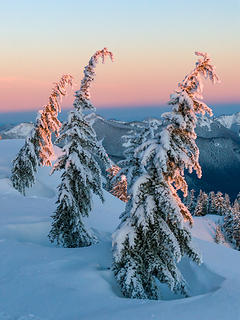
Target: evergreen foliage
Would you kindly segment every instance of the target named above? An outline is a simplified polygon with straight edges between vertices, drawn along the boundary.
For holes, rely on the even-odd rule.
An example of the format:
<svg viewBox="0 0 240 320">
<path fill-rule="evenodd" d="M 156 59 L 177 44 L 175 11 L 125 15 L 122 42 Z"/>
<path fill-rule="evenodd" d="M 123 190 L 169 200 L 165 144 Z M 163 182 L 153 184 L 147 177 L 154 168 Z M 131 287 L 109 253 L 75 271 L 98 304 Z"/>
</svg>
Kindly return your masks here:
<svg viewBox="0 0 240 320">
<path fill-rule="evenodd" d="M 222 226 L 226 239 L 231 243 L 234 248 L 240 251 L 240 206 L 237 199 L 234 202 L 233 207 L 228 207 L 227 211 L 225 213 L 224 218 L 224 222 Z"/>
<path fill-rule="evenodd" d="M 221 191 L 217 192 L 215 199 L 215 202 L 216 214 L 220 215 L 224 215 L 225 209 L 225 200 L 222 193 L 220 192 Z"/>
<path fill-rule="evenodd" d="M 195 190 L 193 189 L 191 189 L 186 198 L 183 199 L 183 202 L 186 206 L 191 214 L 193 214 L 195 210 L 196 206 Z"/>
<path fill-rule="evenodd" d="M 84 115 L 84 111 L 94 111 L 95 109 L 91 103 L 90 98 L 90 83 L 94 80 L 96 64 L 101 57 L 103 63 L 106 56 L 112 57 L 112 53 L 105 48 L 95 53 L 91 58 L 88 65 L 84 68 L 84 77 L 81 83 L 80 90 L 75 93 L 74 109 L 69 115 L 68 122 L 64 124 L 57 142 L 64 141 L 63 154 L 59 158 L 54 166 L 54 170 L 63 170 L 61 177 L 61 182 L 58 188 L 59 192 L 58 196 L 56 213 L 52 216 L 53 221 L 51 230 L 49 234 L 50 241 L 65 247 L 79 247 L 88 246 L 96 242 L 96 238 L 90 229 L 88 229 L 84 222 L 84 217 L 88 217 L 92 207 L 92 193 L 96 194 L 103 202 L 103 196 L 100 163 L 106 170 L 109 163 L 109 159 L 103 147 L 97 140 L 96 133 L 92 127 L 92 123 Z"/>
<path fill-rule="evenodd" d="M 221 230 L 221 225 L 217 225 L 216 230 L 215 240 L 217 244 L 218 243 L 219 244 L 224 243 L 225 239 L 223 234 Z"/>
<path fill-rule="evenodd" d="M 110 177 L 111 186 L 110 191 L 113 195 L 117 197 L 124 202 L 126 202 L 128 201 L 127 188 L 127 180 L 125 175 L 121 175 L 120 178 L 117 179 L 117 182 L 114 178 L 119 171 L 120 171 L 120 169 L 117 165 L 113 165 L 106 171 L 109 173 Z M 114 179 L 114 182 L 113 180 Z"/>
<path fill-rule="evenodd" d="M 214 191 L 211 191 L 208 196 L 209 201 L 208 212 L 210 214 L 216 214 L 216 205 L 215 200 L 216 196 Z"/>
<path fill-rule="evenodd" d="M 219 80 L 207 54 L 195 53 L 200 57 L 194 69 L 184 80 L 176 91 L 171 97 L 170 104 L 173 105 L 173 111 L 163 114 L 164 122 L 162 130 L 146 130 L 144 134 L 129 138 L 129 147 L 126 153 L 127 159 L 119 164 L 122 169 L 119 174 L 124 173 L 127 178 L 129 199 L 119 227 L 113 237 L 113 252 L 114 256 L 113 269 L 114 274 L 123 294 L 128 298 L 158 299 L 160 296 L 156 280 L 167 284 L 171 290 L 187 295 L 186 283 L 177 265 L 185 254 L 197 263 L 201 263 L 201 258 L 192 245 L 190 232 L 183 220 L 193 223 L 192 216 L 177 194 L 177 190 L 182 190 L 185 196 L 187 195 L 187 184 L 184 177 L 184 169 L 195 170 L 200 178 L 201 170 L 199 163 L 199 151 L 195 141 L 196 113 L 212 112 L 200 99 L 202 91 L 201 76 L 208 78 L 213 82 Z M 134 142 L 139 139 L 138 145 Z"/>
<path fill-rule="evenodd" d="M 25 196 L 26 189 L 31 187 L 35 182 L 35 175 L 37 171 L 37 167 L 40 165 L 51 165 L 51 158 L 54 154 L 51 136 L 53 132 L 57 135 L 61 126 L 61 124 L 57 117 L 59 112 L 61 111 L 60 104 L 61 97 L 66 95 L 66 89 L 68 85 L 72 85 L 72 75 L 63 75 L 59 82 L 54 85 L 52 92 L 48 100 L 48 104 L 39 111 L 35 127 L 27 138 L 24 145 L 20 150 L 13 163 L 11 179 L 13 187 Z"/>
<path fill-rule="evenodd" d="M 236 199 L 240 205 L 240 191 L 237 195 Z"/>
<path fill-rule="evenodd" d="M 232 226 L 232 241 L 234 245 L 235 249 L 239 250 L 240 252 L 240 206 L 237 200 L 235 200 L 232 210 L 233 217 Z"/>
<path fill-rule="evenodd" d="M 197 199 L 197 202 L 194 213 L 195 216 L 203 216 L 207 214 L 208 212 L 208 195 L 204 192 L 201 189 Z"/>
</svg>

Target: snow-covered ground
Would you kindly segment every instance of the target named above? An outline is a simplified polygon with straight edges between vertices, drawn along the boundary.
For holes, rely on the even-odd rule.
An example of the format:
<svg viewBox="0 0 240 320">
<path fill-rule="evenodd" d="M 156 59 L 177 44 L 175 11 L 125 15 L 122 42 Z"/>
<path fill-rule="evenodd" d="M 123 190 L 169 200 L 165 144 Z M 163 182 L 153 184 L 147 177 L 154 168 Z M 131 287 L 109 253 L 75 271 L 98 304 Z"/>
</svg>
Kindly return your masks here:
<svg viewBox="0 0 240 320">
<path fill-rule="evenodd" d="M 38 174 L 37 183 L 28 193 L 25 198 L 12 188 L 9 180 L 11 161 L 23 143 L 23 140 L 0 140 L 0 320 L 121 320 L 126 319 L 137 320 L 148 320 L 152 319 L 163 320 L 215 320 L 240 319 L 240 252 L 231 249 L 214 243 L 215 229 L 218 217 L 195 218 L 195 224 L 193 228 L 194 242 L 202 253 L 204 262 L 200 267 L 187 261 L 182 261 L 180 267 L 189 284 L 189 291 L 192 297 L 186 298 L 177 297 L 168 292 L 168 288 L 162 287 L 163 300 L 156 301 L 127 299 L 122 296 L 117 287 L 111 272 L 111 234 L 119 223 L 118 217 L 124 208 L 124 203 L 105 192 L 106 203 L 102 204 L 94 197 L 94 209 L 88 221 L 89 225 L 94 229 L 99 239 L 99 243 L 91 247 L 74 249 L 58 248 L 49 243 L 47 236 L 51 221 L 50 215 L 55 211 L 56 189 L 59 179 L 59 173 L 49 177 L 49 168 L 42 168 Z"/>
</svg>

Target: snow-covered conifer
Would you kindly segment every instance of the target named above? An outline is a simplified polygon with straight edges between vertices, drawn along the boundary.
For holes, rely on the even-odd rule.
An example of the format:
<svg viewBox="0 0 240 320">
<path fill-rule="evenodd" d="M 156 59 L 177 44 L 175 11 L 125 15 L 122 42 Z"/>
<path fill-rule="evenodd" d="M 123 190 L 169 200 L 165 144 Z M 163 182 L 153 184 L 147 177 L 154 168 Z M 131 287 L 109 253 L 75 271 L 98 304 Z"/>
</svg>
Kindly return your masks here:
<svg viewBox="0 0 240 320">
<path fill-rule="evenodd" d="M 232 244 L 235 249 L 240 250 L 240 206 L 237 200 L 237 198 L 234 202 L 233 207 L 229 207 L 224 216 L 223 230 L 227 240 Z"/>
<path fill-rule="evenodd" d="M 35 182 L 35 175 L 37 168 L 40 164 L 39 153 L 39 139 L 36 130 L 33 129 L 27 138 L 24 145 L 20 150 L 13 162 L 12 170 L 11 175 L 12 186 L 22 194 L 25 195 L 26 189 L 31 187 Z"/>
<path fill-rule="evenodd" d="M 208 209 L 208 213 L 211 214 L 216 214 L 216 207 L 215 200 L 216 196 L 214 191 L 211 191 L 208 196 L 209 202 Z"/>
<path fill-rule="evenodd" d="M 154 132 L 158 129 L 161 124 L 159 120 L 154 119 L 154 120 L 143 121 L 141 128 L 139 128 L 139 131 L 134 130 L 129 132 L 129 134 L 123 137 L 124 142 L 123 145 L 126 149 L 125 148 L 124 155 L 125 159 L 120 161 L 118 163 L 121 168 L 115 176 L 114 175 L 113 181 L 118 180 L 121 175 L 125 175 L 127 179 L 127 189 L 130 191 L 135 181 L 141 174 L 143 169 L 139 157 L 135 155 L 135 149 L 140 146 L 143 142 L 152 140 L 154 136 Z"/>
<path fill-rule="evenodd" d="M 54 167 L 54 170 L 63 170 L 61 178 L 61 182 L 58 188 L 59 190 L 56 213 L 53 216 L 53 221 L 51 230 L 49 234 L 50 241 L 66 247 L 79 247 L 88 246 L 95 242 L 96 238 L 91 231 L 85 225 L 83 218 L 88 216 L 92 208 L 92 193 L 96 193 L 103 202 L 102 184 L 100 163 L 106 170 L 109 163 L 109 159 L 101 143 L 97 141 L 96 133 L 92 127 L 92 123 L 84 115 L 84 111 L 94 111 L 95 109 L 90 100 L 90 83 L 94 80 L 96 64 L 101 57 L 103 63 L 106 56 L 112 57 L 112 53 L 105 48 L 95 53 L 91 58 L 88 65 L 84 68 L 84 77 L 81 83 L 80 90 L 75 93 L 74 109 L 69 115 L 68 122 L 63 125 L 58 141 L 64 141 L 63 155 L 59 157 Z"/>
<path fill-rule="evenodd" d="M 216 229 L 216 233 L 215 238 L 216 243 L 220 244 L 224 242 L 225 240 L 224 236 L 221 230 L 221 225 L 217 225 Z"/>
<path fill-rule="evenodd" d="M 191 214 L 194 214 L 195 209 L 196 205 L 195 190 L 193 189 L 188 193 L 186 205 Z"/>
<path fill-rule="evenodd" d="M 202 216 L 203 214 L 202 215 L 203 210 L 202 197 L 202 190 L 200 190 L 200 192 L 197 198 L 197 201 L 194 213 L 195 216 Z"/>
<path fill-rule="evenodd" d="M 63 75 L 59 82 L 54 85 L 52 92 L 48 100 L 48 104 L 41 109 L 37 118 L 36 129 L 40 138 L 39 144 L 40 146 L 39 154 L 41 165 L 51 166 L 52 164 L 51 159 L 54 154 L 53 146 L 51 137 L 53 132 L 57 137 L 61 127 L 61 123 L 58 119 L 58 115 L 61 110 L 61 106 L 60 104 L 62 97 L 66 96 L 67 92 L 67 86 L 72 86 L 72 81 L 73 79 L 71 75 L 67 74 L 68 75 Z"/>
<path fill-rule="evenodd" d="M 237 195 L 236 199 L 240 205 L 240 191 Z"/>
<path fill-rule="evenodd" d="M 48 104 L 40 110 L 37 117 L 35 126 L 27 138 L 24 145 L 20 150 L 17 156 L 13 162 L 11 180 L 14 188 L 24 195 L 25 195 L 26 189 L 31 187 L 35 182 L 35 174 L 39 165 L 51 165 L 51 157 L 54 155 L 51 137 L 53 132 L 58 135 L 61 124 L 57 117 L 60 110 L 60 103 L 61 97 L 66 95 L 66 89 L 68 85 L 72 85 L 72 75 L 63 75 L 59 82 L 54 85 L 52 92 L 48 100 Z"/>
<path fill-rule="evenodd" d="M 227 211 L 231 210 L 231 203 L 229 195 L 226 193 L 225 192 L 224 199 L 224 215 Z"/>
<path fill-rule="evenodd" d="M 113 181 L 113 179 L 115 180 L 111 184 L 110 192 L 121 200 L 125 202 L 129 201 L 128 200 L 127 189 L 127 180 L 125 175 L 121 175 L 120 178 L 117 179 L 117 182 L 114 178 L 119 171 L 120 171 L 120 167 L 116 166 L 118 165 L 113 165 L 106 171 L 109 173 L 110 177 L 110 181 Z"/>
<path fill-rule="evenodd" d="M 232 210 L 229 210 L 224 216 L 224 221 L 222 227 L 222 228 L 224 232 L 225 237 L 231 244 L 233 241 L 233 219 L 234 219 Z"/>
<path fill-rule="evenodd" d="M 208 212 L 208 195 L 204 192 L 201 189 L 200 191 L 197 200 L 197 202 L 194 213 L 195 216 L 203 216 L 207 214 Z"/>
<path fill-rule="evenodd" d="M 232 226 L 232 241 L 234 245 L 235 249 L 239 250 L 240 252 L 240 206 L 237 200 L 235 200 L 232 210 L 233 217 Z"/>
<path fill-rule="evenodd" d="M 225 203 L 223 195 L 220 191 L 218 192 L 217 193 L 215 199 L 215 203 L 216 213 L 219 215 L 224 215 L 225 211 Z"/>
<path fill-rule="evenodd" d="M 181 258 L 186 255 L 198 263 L 202 262 L 200 257 L 192 245 L 190 232 L 183 220 L 193 224 L 192 216 L 177 194 L 177 190 L 181 189 L 186 197 L 187 193 L 187 184 L 184 177 L 184 169 L 195 170 L 200 178 L 201 170 L 198 160 L 199 151 L 195 141 L 196 137 L 195 130 L 197 120 L 196 113 L 212 112 L 200 99 L 202 91 L 201 75 L 215 82 L 218 78 L 207 54 L 195 53 L 200 57 L 194 69 L 179 86 L 179 88 L 171 97 L 170 104 L 174 106 L 172 111 L 164 114 L 164 126 L 162 130 L 154 132 L 154 136 L 143 140 L 139 146 L 130 143 L 128 153 L 132 156 L 132 160 L 126 159 L 124 163 L 118 164 L 123 168 L 119 172 L 127 176 L 129 200 L 122 216 L 122 222 L 113 237 L 113 252 L 114 256 L 113 271 L 117 281 L 124 295 L 131 298 L 157 299 L 160 295 L 157 286 L 156 279 L 166 284 L 175 292 L 187 293 L 185 281 L 177 265 Z"/>
</svg>

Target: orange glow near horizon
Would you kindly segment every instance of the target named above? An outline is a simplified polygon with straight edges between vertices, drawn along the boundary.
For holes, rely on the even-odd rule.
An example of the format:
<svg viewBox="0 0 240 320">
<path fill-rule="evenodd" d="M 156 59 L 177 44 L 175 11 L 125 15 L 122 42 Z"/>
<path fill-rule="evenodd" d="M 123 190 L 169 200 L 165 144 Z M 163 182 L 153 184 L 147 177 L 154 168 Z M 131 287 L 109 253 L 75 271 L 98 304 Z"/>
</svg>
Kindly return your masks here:
<svg viewBox="0 0 240 320">
<path fill-rule="evenodd" d="M 44 4 L 40 2 L 33 2 L 30 9 L 27 0 L 22 0 L 15 12 L 7 2 L 2 22 L 7 30 L 2 39 L 0 81 L 0 112 L 40 109 L 47 101 L 53 82 L 58 81 L 62 74 L 70 73 L 75 79 L 74 91 L 79 89 L 83 71 L 92 54 L 106 46 L 112 52 L 116 61 L 112 63 L 108 58 L 103 66 L 100 62 L 96 69 L 96 78 L 91 90 L 92 102 L 97 107 L 143 106 L 166 105 L 170 95 L 189 72 L 194 68 L 197 58 L 194 54 L 195 51 L 208 52 L 216 68 L 222 82 L 214 86 L 204 81 L 204 102 L 209 103 L 240 103 L 239 77 L 240 63 L 239 57 L 240 45 L 238 38 L 239 22 L 238 7 L 234 3 L 214 1 L 207 3 L 208 12 L 199 13 L 199 21 L 195 20 L 196 10 L 199 10 L 197 2 L 186 3 L 175 1 L 174 11 L 170 2 L 154 1 L 123 1 L 109 5 L 109 1 L 94 1 L 94 11 L 91 2 L 81 1 L 72 4 L 60 2 L 57 7 L 51 1 Z M 63 108 L 70 108 L 74 99 L 73 93 L 63 100 Z M 84 12 L 91 10 L 92 19 L 90 24 L 88 15 L 82 15 L 80 20 L 77 12 Z M 107 18 L 107 24 L 102 25 L 102 19 Z"/>
<path fill-rule="evenodd" d="M 169 95 L 173 92 L 177 85 L 194 66 L 194 55 L 192 61 L 183 63 L 175 69 L 171 68 L 168 70 L 167 66 L 160 61 L 158 65 L 147 63 L 147 68 L 142 62 L 141 67 L 137 68 L 138 61 L 133 64 L 130 58 L 131 64 L 127 64 L 126 61 L 121 62 L 117 60 L 112 64 L 109 60 L 103 65 L 101 64 L 97 65 L 95 81 L 91 89 L 91 97 L 93 104 L 97 107 L 115 107 L 140 106 L 165 105 L 169 99 Z M 59 74 L 54 77 L 47 74 L 44 80 L 44 75 L 40 70 L 31 76 L 29 75 L 24 77 L 18 76 L 0 77 L 0 93 L 1 99 L 0 112 L 38 110 L 46 103 L 54 81 L 58 81 L 61 75 Z M 237 82 L 231 75 L 231 70 L 218 70 L 221 78 L 221 83 L 214 86 L 204 80 L 204 100 L 208 103 L 240 103 L 240 95 Z M 70 108 L 74 99 L 74 91 L 79 89 L 81 74 L 76 74 L 69 72 L 75 77 L 73 90 L 63 101 L 63 108 Z M 72 71 L 77 71 L 71 66 Z M 177 56 L 174 62 L 176 63 Z"/>
<path fill-rule="evenodd" d="M 239 31 L 240 24 L 239 15 L 239 6 L 236 1 L 206 1 L 208 10 L 200 13 L 198 2 L 189 2 L 174 1 L 174 6 L 169 1 L 130 1 L 124 0 L 120 2 L 108 1 L 74 1 L 66 2 L 42 1 L 33 1 L 29 6 L 29 1 L 24 0 L 15 2 L 14 8 L 10 2 L 4 2 L 1 22 L 7 32 L 2 33 L 0 83 L 0 111 L 38 110 L 46 103 L 53 84 L 64 74 L 70 73 L 75 79 L 74 91 L 79 89 L 83 71 L 91 56 L 96 51 L 106 47 L 114 54 L 115 62 L 111 63 L 108 58 L 103 66 L 100 62 L 96 69 L 96 78 L 91 91 L 93 105 L 97 107 L 105 107 L 165 105 L 175 88 L 194 67 L 197 59 L 193 52 L 198 51 L 208 52 L 216 68 L 222 82 L 213 86 L 204 81 L 204 102 L 209 103 L 240 103 L 239 77 L 240 63 L 239 56 L 240 52 Z M 63 108 L 70 108 L 74 99 L 72 94 L 63 100 Z M 79 12 L 84 13 L 79 20 Z M 198 11 L 198 19 L 195 18 Z M 91 17 L 87 13 L 91 12 Z"/>
</svg>

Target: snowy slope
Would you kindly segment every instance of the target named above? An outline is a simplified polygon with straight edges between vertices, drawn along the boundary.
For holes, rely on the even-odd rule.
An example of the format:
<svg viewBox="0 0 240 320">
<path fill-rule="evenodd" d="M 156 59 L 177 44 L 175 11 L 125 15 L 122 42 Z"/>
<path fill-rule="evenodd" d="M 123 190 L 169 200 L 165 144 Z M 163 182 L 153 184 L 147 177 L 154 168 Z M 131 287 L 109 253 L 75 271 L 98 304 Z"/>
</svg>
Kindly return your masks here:
<svg viewBox="0 0 240 320">
<path fill-rule="evenodd" d="M 190 189 L 195 189 L 197 193 L 201 189 L 208 193 L 211 191 L 226 193 L 230 195 L 231 199 L 234 200 L 239 192 L 240 166 L 240 139 L 239 135 L 240 125 L 240 112 L 232 115 L 218 117 L 220 118 L 199 117 L 196 132 L 198 137 L 196 142 L 200 151 L 200 162 L 203 174 L 200 181 L 195 174 L 187 175 L 187 179 Z M 97 115 L 92 114 L 88 116 L 94 123 L 93 126 L 97 134 L 99 140 L 102 140 L 104 146 L 111 159 L 116 162 L 122 159 L 124 150 L 122 136 L 126 135 L 131 130 L 138 130 L 141 123 L 136 121 L 132 122 L 122 122 L 107 120 Z M 23 132 L 27 132 L 27 124 L 25 123 L 9 130 L 17 133 L 20 127 Z M 0 134 L 4 140 L 6 138 L 13 138 L 13 135 L 10 136 L 6 135 L 6 130 L 1 131 L 0 127 Z"/>
<path fill-rule="evenodd" d="M 34 125 L 33 123 L 21 123 L 7 130 L 3 130 L 5 131 L 1 132 L 2 138 L 7 139 L 21 139 L 27 137 L 31 131 L 33 129 Z"/>
<path fill-rule="evenodd" d="M 152 319 L 165 320 L 185 320 L 240 319 L 240 253 L 236 251 L 214 243 L 214 229 L 217 222 L 215 217 L 196 218 L 193 232 L 196 243 L 203 255 L 204 263 L 200 267 L 183 260 L 180 267 L 189 284 L 190 299 L 173 296 L 163 286 L 163 301 L 148 301 L 127 299 L 122 297 L 116 285 L 110 270 L 111 262 L 111 233 L 119 223 L 118 217 L 124 208 L 124 203 L 105 192 L 106 201 L 103 205 L 94 197 L 94 209 L 88 222 L 98 235 L 99 243 L 91 247 L 74 249 L 58 248 L 49 243 L 47 236 L 51 223 L 50 215 L 54 212 L 56 197 L 56 188 L 59 179 L 59 175 L 49 176 L 49 169 L 41 169 L 38 175 L 38 182 L 36 188 L 30 191 L 27 197 L 23 197 L 14 190 L 9 182 L 10 162 L 23 143 L 23 140 L 1 140 L 0 145 L 0 278 L 0 320 L 121 320 L 126 319 L 137 320 L 148 320 Z"/>
<path fill-rule="evenodd" d="M 225 127 L 232 130 L 238 132 L 236 133 L 240 134 L 240 112 L 238 112 L 230 115 L 225 115 L 219 116 L 219 117 L 215 119 Z M 240 107 L 239 108 L 240 110 Z"/>
</svg>

